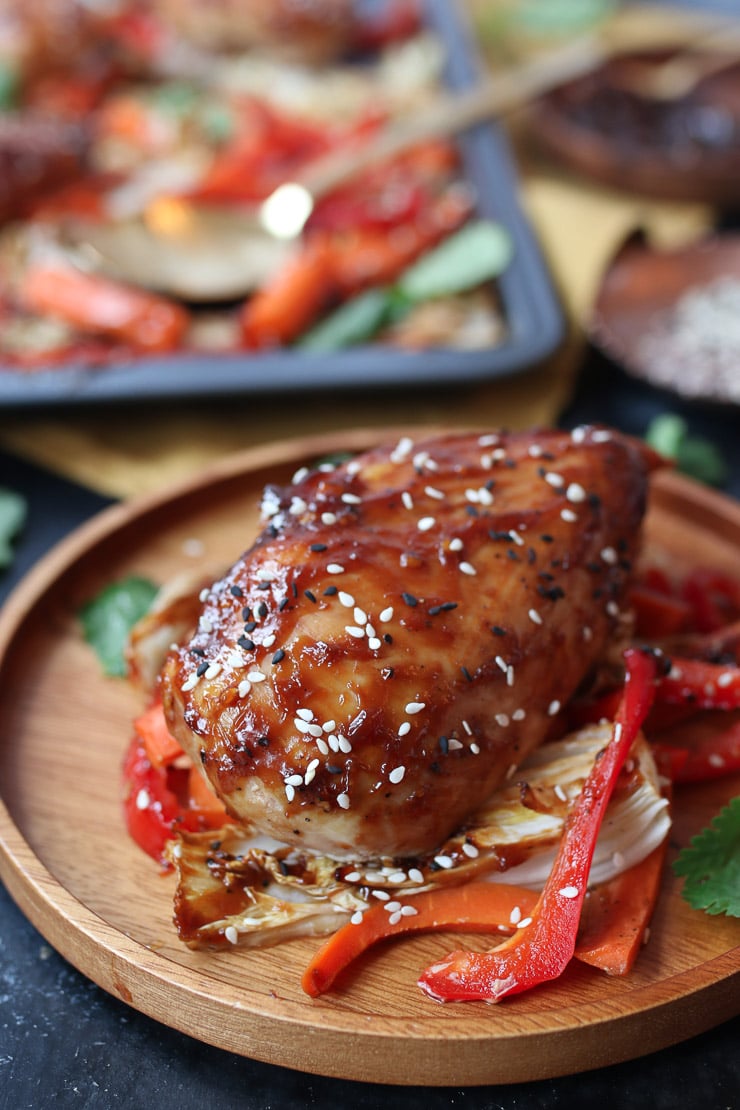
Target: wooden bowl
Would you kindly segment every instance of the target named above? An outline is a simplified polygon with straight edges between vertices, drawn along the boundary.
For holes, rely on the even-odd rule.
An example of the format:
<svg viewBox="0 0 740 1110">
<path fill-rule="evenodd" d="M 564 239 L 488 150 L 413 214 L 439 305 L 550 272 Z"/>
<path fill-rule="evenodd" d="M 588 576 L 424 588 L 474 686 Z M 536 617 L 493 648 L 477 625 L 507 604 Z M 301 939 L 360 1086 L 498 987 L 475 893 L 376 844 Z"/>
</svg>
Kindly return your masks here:
<svg viewBox="0 0 740 1110">
<path fill-rule="evenodd" d="M 592 73 L 563 85 L 541 99 L 531 112 L 530 130 L 538 144 L 560 163 L 603 184 L 659 198 L 708 202 L 734 209 L 740 200 L 737 184 L 740 173 L 740 62 L 704 78 L 687 94 L 663 101 L 644 94 L 644 85 L 635 80 L 635 73 L 647 74 L 670 58 L 670 51 L 637 51 L 617 55 Z M 696 54 L 698 66 L 708 56 Z"/>
<path fill-rule="evenodd" d="M 615 256 L 606 273 L 598 294 L 590 326 L 590 339 L 625 370 L 659 388 L 666 388 L 689 398 L 740 404 L 740 234 L 717 235 L 680 249 L 660 250 L 653 248 L 640 234 L 630 237 Z"/>
</svg>

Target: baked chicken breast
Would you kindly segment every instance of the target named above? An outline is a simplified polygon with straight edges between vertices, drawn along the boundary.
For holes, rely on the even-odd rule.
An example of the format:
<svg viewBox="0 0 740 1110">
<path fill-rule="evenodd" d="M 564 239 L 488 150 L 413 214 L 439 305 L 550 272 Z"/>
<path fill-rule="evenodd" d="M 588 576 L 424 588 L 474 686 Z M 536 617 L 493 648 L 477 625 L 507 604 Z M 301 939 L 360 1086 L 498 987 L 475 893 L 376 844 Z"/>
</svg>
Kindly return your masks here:
<svg viewBox="0 0 740 1110">
<path fill-rule="evenodd" d="M 545 738 L 555 716 L 619 641 L 629 570 L 637 549 L 653 457 L 641 444 L 606 429 L 584 429 L 520 434 L 451 434 L 379 447 L 338 466 L 303 472 L 285 489 L 267 488 L 263 505 L 267 525 L 255 544 L 204 594 L 197 628 L 190 641 L 169 651 L 162 673 L 162 698 L 170 727 L 237 821 L 285 842 L 346 859 L 411 857 L 431 851 L 453 833 Z"/>
</svg>

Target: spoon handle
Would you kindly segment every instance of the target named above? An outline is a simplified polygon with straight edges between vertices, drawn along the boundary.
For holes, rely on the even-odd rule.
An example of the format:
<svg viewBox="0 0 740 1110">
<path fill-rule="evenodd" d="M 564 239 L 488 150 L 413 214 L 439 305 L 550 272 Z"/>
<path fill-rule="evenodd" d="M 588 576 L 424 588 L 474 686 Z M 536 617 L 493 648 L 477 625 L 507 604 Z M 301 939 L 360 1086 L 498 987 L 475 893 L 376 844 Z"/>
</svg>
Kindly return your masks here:
<svg viewBox="0 0 740 1110">
<path fill-rule="evenodd" d="M 366 170 L 419 142 L 458 134 L 476 124 L 516 108 L 564 82 L 589 72 L 604 60 L 606 51 L 592 38 L 584 38 L 572 42 L 537 59 L 484 80 L 466 91 L 440 95 L 421 109 L 393 122 L 359 146 L 334 152 L 317 160 L 300 175 L 299 182 L 315 200 Z"/>
</svg>

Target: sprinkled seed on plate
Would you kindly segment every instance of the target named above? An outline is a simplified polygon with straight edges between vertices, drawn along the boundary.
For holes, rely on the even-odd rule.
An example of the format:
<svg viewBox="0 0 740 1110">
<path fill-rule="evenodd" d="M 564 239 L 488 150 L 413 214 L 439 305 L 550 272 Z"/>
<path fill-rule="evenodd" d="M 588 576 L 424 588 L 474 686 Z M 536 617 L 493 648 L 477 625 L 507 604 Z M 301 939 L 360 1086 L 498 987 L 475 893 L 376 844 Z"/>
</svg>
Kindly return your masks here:
<svg viewBox="0 0 740 1110">
<path fill-rule="evenodd" d="M 401 904 L 397 899 L 392 899 L 385 903 L 384 910 L 391 914 L 397 913 L 401 908 Z"/>
<path fill-rule="evenodd" d="M 385 902 L 390 901 L 390 894 L 386 891 L 381 889 L 377 889 L 370 892 L 373 897 L 380 901 Z M 365 877 L 367 882 L 383 881 L 384 877 L 383 875 L 377 875 L 376 873 L 368 872 Z"/>
<path fill-rule="evenodd" d="M 345 591 L 339 591 L 338 595 L 338 599 L 343 606 L 349 608 L 353 608 L 355 604 L 355 600 L 353 596 Z"/>
<path fill-rule="evenodd" d="M 141 788 L 136 795 L 135 805 L 138 810 L 143 810 L 147 809 L 151 801 L 151 797 L 148 790 Z"/>
<path fill-rule="evenodd" d="M 273 646 L 276 640 L 276 635 L 271 633 L 263 639 L 262 644 L 263 647 L 268 649 Z"/>
<path fill-rule="evenodd" d="M 344 572 L 345 568 L 341 564 L 335 563 L 328 564 L 326 569 L 329 574 L 340 574 Z"/>
<path fill-rule="evenodd" d="M 416 714 L 420 712 L 426 707 L 426 703 L 413 701 L 406 704 L 405 708 L 405 712 L 411 715 Z"/>
<path fill-rule="evenodd" d="M 250 682 L 255 683 L 259 683 L 265 681 L 266 676 L 263 672 L 258 670 L 248 672 L 247 678 Z"/>
<path fill-rule="evenodd" d="M 619 608 L 618 604 L 614 601 L 608 601 L 605 607 L 607 614 L 613 617 L 619 617 Z"/>
<path fill-rule="evenodd" d="M 321 512 L 321 521 L 326 525 L 334 525 L 337 521 L 337 517 L 335 513 L 329 511 Z"/>
<path fill-rule="evenodd" d="M 555 472 L 547 472 L 544 476 L 545 481 L 550 485 L 554 487 L 559 487 L 563 485 L 564 481 L 563 476 Z"/>
<path fill-rule="evenodd" d="M 522 929 L 528 927 L 532 922 L 532 917 L 527 917 L 519 921 L 517 925 L 517 929 Z"/>
<path fill-rule="evenodd" d="M 526 711 L 522 708 L 518 708 L 511 714 L 511 719 L 515 721 L 520 721 L 526 718 Z"/>
<path fill-rule="evenodd" d="M 182 692 L 188 692 L 196 686 L 200 680 L 200 676 L 196 672 L 192 672 L 190 675 L 181 686 L 180 688 Z"/>
<path fill-rule="evenodd" d="M 502 671 L 505 675 L 508 665 L 504 659 L 500 656 L 496 656 L 495 661 L 497 665 Z"/>
<path fill-rule="evenodd" d="M 342 793 L 337 796 L 337 803 L 342 809 L 346 810 L 350 808 L 350 799 L 348 793 Z"/>
<path fill-rule="evenodd" d="M 394 612 L 393 607 L 389 606 L 384 608 L 379 615 L 379 621 L 382 623 L 388 623 L 392 619 Z"/>
<path fill-rule="evenodd" d="M 377 650 L 381 648 L 382 644 L 381 640 L 375 636 L 371 636 L 368 640 L 368 645 L 371 650 Z"/>
<path fill-rule="evenodd" d="M 326 741 L 321 738 L 317 738 L 316 745 L 321 754 L 325 756 L 329 754 L 329 747 Z"/>
<path fill-rule="evenodd" d="M 304 466 L 297 470 L 294 474 L 292 478 L 292 484 L 297 484 L 301 482 L 309 473 L 308 467 Z"/>
<path fill-rule="evenodd" d="M 567 802 L 568 799 L 567 794 L 563 788 L 560 784 L 556 784 L 554 788 L 554 792 L 556 796 L 560 801 Z"/>
<path fill-rule="evenodd" d="M 354 883 L 360 881 L 361 877 L 360 872 L 356 871 L 352 871 L 344 876 L 344 881 Z"/>
<path fill-rule="evenodd" d="M 365 625 L 367 621 L 367 615 L 364 610 L 357 606 L 355 606 L 353 612 L 353 618 L 356 624 L 361 625 Z"/>
<path fill-rule="evenodd" d="M 512 925 L 517 925 L 522 919 L 522 912 L 519 906 L 513 907 L 509 916 L 509 923 Z"/>
<path fill-rule="evenodd" d="M 441 854 L 434 857 L 434 861 L 441 869 L 451 869 L 454 865 L 454 861 L 451 857 Z"/>
<path fill-rule="evenodd" d="M 399 912 L 401 916 L 413 916 L 418 914 L 417 908 L 411 905 L 407 904 L 402 906 Z"/>
<path fill-rule="evenodd" d="M 342 734 L 338 734 L 338 744 L 339 750 L 345 754 L 347 754 L 352 751 L 352 745 L 348 738 Z"/>
<path fill-rule="evenodd" d="M 289 509 L 290 515 L 298 515 L 304 512 L 308 506 L 305 500 L 299 497 L 293 497 Z"/>
<path fill-rule="evenodd" d="M 509 538 L 513 542 L 519 546 L 524 546 L 525 542 L 523 538 L 519 534 L 516 530 L 512 529 L 509 534 Z"/>
<path fill-rule="evenodd" d="M 239 683 L 238 690 L 238 696 L 242 698 L 246 697 L 250 693 L 251 689 L 251 683 L 248 679 L 244 679 Z"/>
<path fill-rule="evenodd" d="M 389 781 L 394 784 L 398 784 L 403 780 L 405 773 L 405 766 L 400 766 L 393 769 L 389 774 Z"/>
<path fill-rule="evenodd" d="M 543 450 L 541 446 L 537 444 L 532 444 L 528 449 L 528 455 L 533 458 L 537 458 L 541 456 Z"/>
<path fill-rule="evenodd" d="M 322 728 L 325 733 L 333 732 L 336 726 L 336 723 L 333 719 L 325 721 L 322 725 Z"/>
<path fill-rule="evenodd" d="M 295 797 L 295 790 L 294 786 L 290 784 L 285 784 L 285 792 L 288 802 L 292 802 Z"/>
<path fill-rule="evenodd" d="M 286 786 L 298 786 L 303 784 L 303 775 L 295 773 L 286 777 L 284 780 Z"/>
<path fill-rule="evenodd" d="M 304 721 L 309 722 L 314 719 L 314 712 L 308 708 L 303 707 L 296 710 L 296 715 Z"/>
<path fill-rule="evenodd" d="M 388 920 L 390 925 L 395 925 L 399 923 L 402 918 L 402 914 L 400 910 L 395 910 L 390 916 Z"/>
<path fill-rule="evenodd" d="M 610 565 L 615 565 L 619 559 L 616 550 L 612 547 L 608 546 L 603 549 L 600 554 L 603 561 Z"/>
<path fill-rule="evenodd" d="M 506 672 L 506 682 L 507 686 L 512 687 L 515 681 L 515 673 L 513 665 L 508 665 Z"/>
<path fill-rule="evenodd" d="M 507 727 L 510 722 L 510 718 L 505 713 L 494 714 L 494 719 L 500 727 Z"/>
<path fill-rule="evenodd" d="M 411 731 L 411 725 L 409 721 L 405 721 L 399 726 L 397 734 L 400 738 L 406 735 Z"/>
<path fill-rule="evenodd" d="M 364 914 L 361 910 L 356 910 L 350 918 L 350 923 L 353 925 L 358 925 L 362 923 Z"/>
<path fill-rule="evenodd" d="M 716 681 L 716 685 L 721 688 L 728 687 L 732 683 L 734 675 L 730 672 L 724 672 L 719 675 Z"/>
<path fill-rule="evenodd" d="M 462 850 L 465 855 L 469 858 L 475 858 L 479 856 L 479 851 L 477 847 L 473 844 L 466 841 L 462 845 Z"/>
<path fill-rule="evenodd" d="M 308 734 L 315 738 L 322 736 L 322 731 L 321 726 L 315 723 L 309 723 L 308 726 Z"/>
<path fill-rule="evenodd" d="M 426 486 L 424 491 L 427 495 L 433 499 L 440 500 L 445 500 L 445 493 L 436 488 L 432 486 Z"/>
<path fill-rule="evenodd" d="M 469 736 L 473 736 L 473 732 L 467 720 L 463 719 L 461 723 L 464 730 Z"/>
<path fill-rule="evenodd" d="M 476 743 L 470 743 L 469 749 L 471 753 L 475 755 L 480 754 L 480 746 Z"/>
<path fill-rule="evenodd" d="M 365 634 L 364 629 L 353 625 L 345 626 L 345 630 L 348 634 L 357 639 L 364 638 Z"/>
<path fill-rule="evenodd" d="M 406 872 L 401 870 L 397 871 L 392 871 L 388 876 L 388 882 L 395 884 L 393 885 L 405 883 L 407 878 Z"/>
<path fill-rule="evenodd" d="M 420 884 L 424 882 L 424 876 L 421 870 L 417 868 L 411 868 L 408 872 L 408 876 L 409 880 L 416 884 Z"/>
</svg>

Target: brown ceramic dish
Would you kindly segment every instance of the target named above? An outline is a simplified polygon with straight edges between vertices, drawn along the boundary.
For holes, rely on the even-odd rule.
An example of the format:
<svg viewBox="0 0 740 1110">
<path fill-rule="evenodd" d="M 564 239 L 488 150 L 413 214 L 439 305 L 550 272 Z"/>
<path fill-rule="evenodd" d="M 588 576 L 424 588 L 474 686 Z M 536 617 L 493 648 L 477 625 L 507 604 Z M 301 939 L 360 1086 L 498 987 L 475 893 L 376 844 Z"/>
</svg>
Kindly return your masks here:
<svg viewBox="0 0 740 1110">
<path fill-rule="evenodd" d="M 668 52 L 626 52 L 614 57 L 591 74 L 568 83 L 542 98 L 531 114 L 531 131 L 540 145 L 563 165 L 605 184 L 659 198 L 704 201 L 732 208 L 737 207 L 740 169 L 740 62 L 705 76 L 689 92 L 667 100 L 645 95 L 652 67 L 657 71 L 671 56 Z M 696 54 L 699 68 L 708 56 Z"/>
<path fill-rule="evenodd" d="M 686 247 L 670 251 L 654 249 L 639 235 L 633 236 L 621 247 L 608 269 L 598 294 L 590 327 L 592 341 L 627 371 L 660 388 L 669 389 L 690 398 L 740 403 L 740 234 L 712 237 Z"/>
</svg>

